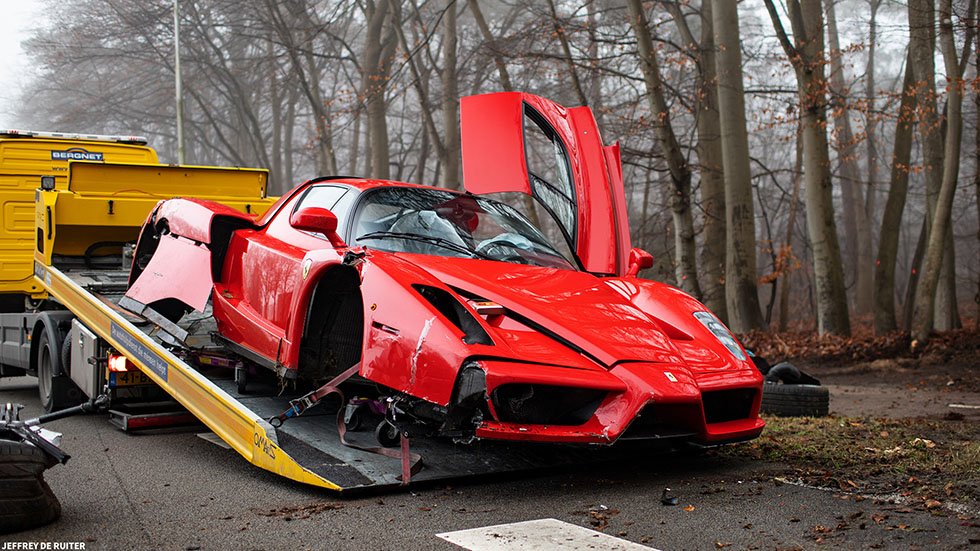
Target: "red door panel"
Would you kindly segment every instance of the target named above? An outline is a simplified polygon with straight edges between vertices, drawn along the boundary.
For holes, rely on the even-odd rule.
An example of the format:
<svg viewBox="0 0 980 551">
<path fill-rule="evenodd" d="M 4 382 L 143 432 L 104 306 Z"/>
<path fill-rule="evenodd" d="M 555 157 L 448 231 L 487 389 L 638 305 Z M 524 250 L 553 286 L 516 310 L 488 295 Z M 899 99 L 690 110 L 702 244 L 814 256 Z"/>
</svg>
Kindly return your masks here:
<svg viewBox="0 0 980 551">
<path fill-rule="evenodd" d="M 628 227 L 618 148 L 604 148 L 591 110 L 587 107 L 568 108 L 531 94 L 508 92 L 465 97 L 461 101 L 461 130 L 464 182 L 466 190 L 475 194 L 522 192 L 533 196 L 549 211 L 562 228 L 570 246 L 588 272 L 624 275 L 629 250 Z"/>
</svg>

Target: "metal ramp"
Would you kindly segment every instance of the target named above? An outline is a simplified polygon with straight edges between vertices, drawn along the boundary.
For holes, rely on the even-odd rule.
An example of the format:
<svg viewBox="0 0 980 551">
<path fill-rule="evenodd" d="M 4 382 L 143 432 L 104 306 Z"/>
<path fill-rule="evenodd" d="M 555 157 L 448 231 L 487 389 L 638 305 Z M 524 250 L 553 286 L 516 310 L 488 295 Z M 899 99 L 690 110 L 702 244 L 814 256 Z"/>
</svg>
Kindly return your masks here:
<svg viewBox="0 0 980 551">
<path fill-rule="evenodd" d="M 467 444 L 455 444 L 448 439 L 434 438 L 413 438 L 410 443 L 412 452 L 422 455 L 423 468 L 411 477 L 410 486 L 494 475 L 514 474 L 606 462 L 635 453 L 636 447 L 607 447 L 478 441 Z M 395 489 L 402 486 L 400 460 L 345 446 L 340 441 L 337 430 L 337 417 L 340 406 L 338 400 L 325 400 L 299 417 L 291 418 L 275 430 L 279 448 L 305 469 L 336 484 L 341 492 L 349 493 L 361 490 Z M 229 376 L 210 380 L 251 411 L 264 418 L 274 417 L 288 407 L 289 400 L 301 394 L 280 395 L 271 385 L 260 386 L 250 382 L 251 389 L 243 394 L 238 392 L 236 383 Z M 347 432 L 347 441 L 364 446 L 377 446 L 371 431 Z"/>
</svg>

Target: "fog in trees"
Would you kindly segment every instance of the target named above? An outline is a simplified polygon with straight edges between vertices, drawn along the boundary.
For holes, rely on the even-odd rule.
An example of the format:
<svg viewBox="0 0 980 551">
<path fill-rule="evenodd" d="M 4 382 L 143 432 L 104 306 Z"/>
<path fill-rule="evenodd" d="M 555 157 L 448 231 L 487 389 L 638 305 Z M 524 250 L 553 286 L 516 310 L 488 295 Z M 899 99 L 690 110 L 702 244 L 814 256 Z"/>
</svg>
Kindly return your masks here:
<svg viewBox="0 0 980 551">
<path fill-rule="evenodd" d="M 671 283 L 697 296 L 737 331 L 772 328 L 840 334 L 912 330 L 915 337 L 976 322 L 980 300 L 980 178 L 978 170 L 977 0 L 615 0 L 349 0 L 179 0 L 186 163 L 269 167 L 272 193 L 281 193 L 313 176 L 339 174 L 404 180 L 459 189 L 459 96 L 514 89 L 593 109 L 606 142 L 620 141 L 633 244 L 653 253 L 656 265 L 640 275 Z M 176 161 L 173 0 L 51 0 L 25 46 L 34 66 L 18 117 L 23 127 L 47 130 L 147 135 L 166 163 Z M 548 213 L 523 200 L 520 206 L 535 222 L 548 227 Z"/>
</svg>

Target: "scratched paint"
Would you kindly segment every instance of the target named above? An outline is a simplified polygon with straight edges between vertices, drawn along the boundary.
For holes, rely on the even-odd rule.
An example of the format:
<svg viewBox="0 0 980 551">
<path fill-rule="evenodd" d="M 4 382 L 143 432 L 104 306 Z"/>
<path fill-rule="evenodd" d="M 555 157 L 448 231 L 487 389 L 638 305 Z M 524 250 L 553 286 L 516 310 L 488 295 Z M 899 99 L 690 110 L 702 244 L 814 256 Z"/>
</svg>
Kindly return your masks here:
<svg viewBox="0 0 980 551">
<path fill-rule="evenodd" d="M 413 354 L 411 360 L 411 369 L 410 384 L 415 387 L 416 381 L 418 359 L 420 355 L 426 338 L 436 318 L 432 316 L 432 318 L 427 319 L 420 334 Z"/>
</svg>

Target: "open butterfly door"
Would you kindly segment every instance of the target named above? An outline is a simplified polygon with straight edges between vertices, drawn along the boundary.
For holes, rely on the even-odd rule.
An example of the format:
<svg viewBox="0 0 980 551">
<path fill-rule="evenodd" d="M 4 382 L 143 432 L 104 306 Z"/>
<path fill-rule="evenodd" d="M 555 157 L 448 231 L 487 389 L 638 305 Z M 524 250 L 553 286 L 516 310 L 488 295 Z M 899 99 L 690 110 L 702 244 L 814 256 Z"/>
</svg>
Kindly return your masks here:
<svg viewBox="0 0 980 551">
<path fill-rule="evenodd" d="M 538 96 L 516 92 L 504 92 L 464 97 L 461 101 L 461 130 L 464 188 L 472 194 L 519 192 L 531 195 L 555 220 L 585 270 L 597 274 L 626 275 L 629 252 L 631 248 L 624 189 L 618 144 L 603 146 L 593 114 L 588 107 L 567 108 Z"/>
</svg>

